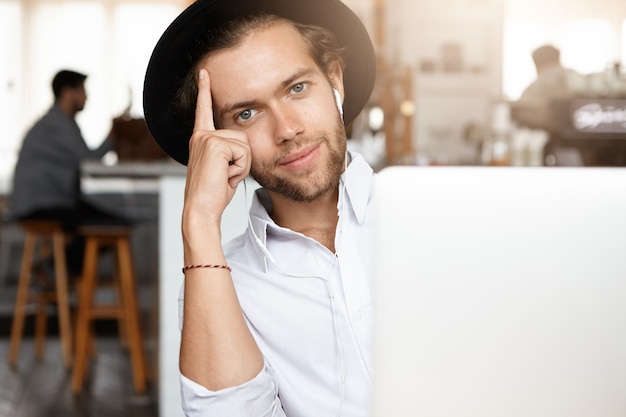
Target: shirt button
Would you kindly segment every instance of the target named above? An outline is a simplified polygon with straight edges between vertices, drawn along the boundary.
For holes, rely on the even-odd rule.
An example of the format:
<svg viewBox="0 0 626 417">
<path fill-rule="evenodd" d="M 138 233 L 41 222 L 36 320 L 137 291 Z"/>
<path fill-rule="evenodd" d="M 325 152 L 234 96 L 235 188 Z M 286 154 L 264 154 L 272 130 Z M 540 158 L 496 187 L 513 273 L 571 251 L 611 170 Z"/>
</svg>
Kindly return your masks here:
<svg viewBox="0 0 626 417">
<path fill-rule="evenodd" d="M 365 320 L 366 316 L 366 312 L 360 309 L 355 311 L 355 319 L 361 321 Z"/>
</svg>

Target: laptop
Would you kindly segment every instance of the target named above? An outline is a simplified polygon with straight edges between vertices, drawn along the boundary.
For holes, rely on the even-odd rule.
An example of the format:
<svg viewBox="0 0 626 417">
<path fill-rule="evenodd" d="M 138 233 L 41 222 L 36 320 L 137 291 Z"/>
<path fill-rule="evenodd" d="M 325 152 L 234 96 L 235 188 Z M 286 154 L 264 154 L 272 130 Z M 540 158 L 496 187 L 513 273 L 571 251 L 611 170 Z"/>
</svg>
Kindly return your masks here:
<svg viewBox="0 0 626 417">
<path fill-rule="evenodd" d="M 389 167 L 378 174 L 375 194 L 378 213 L 377 236 L 377 260 L 374 286 L 375 314 L 373 416 L 479 417 L 621 417 L 626 416 L 626 168 L 411 167 Z"/>
</svg>

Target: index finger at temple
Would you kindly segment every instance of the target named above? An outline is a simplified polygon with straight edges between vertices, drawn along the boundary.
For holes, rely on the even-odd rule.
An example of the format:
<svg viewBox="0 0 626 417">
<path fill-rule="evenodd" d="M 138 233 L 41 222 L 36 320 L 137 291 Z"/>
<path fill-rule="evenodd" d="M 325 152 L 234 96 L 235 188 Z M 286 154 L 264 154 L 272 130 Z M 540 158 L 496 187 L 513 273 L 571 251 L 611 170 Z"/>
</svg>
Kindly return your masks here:
<svg viewBox="0 0 626 417">
<path fill-rule="evenodd" d="M 195 114 L 195 118 L 194 131 L 199 130 L 215 130 L 213 115 L 211 89 L 209 75 L 206 69 L 202 69 L 199 71 L 198 82 L 198 93 Z"/>
</svg>

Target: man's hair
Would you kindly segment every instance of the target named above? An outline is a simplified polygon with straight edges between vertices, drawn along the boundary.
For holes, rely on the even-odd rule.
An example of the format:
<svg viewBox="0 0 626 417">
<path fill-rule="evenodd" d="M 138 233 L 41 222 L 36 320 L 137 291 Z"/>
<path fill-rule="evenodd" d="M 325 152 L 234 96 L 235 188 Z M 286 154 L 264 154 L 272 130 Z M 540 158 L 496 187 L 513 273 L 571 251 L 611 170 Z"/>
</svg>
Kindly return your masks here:
<svg viewBox="0 0 626 417">
<path fill-rule="evenodd" d="M 60 70 L 54 77 L 52 83 L 52 87 L 55 99 L 58 99 L 61 93 L 64 88 L 76 88 L 82 85 L 87 77 L 87 75 L 79 73 L 74 71 L 68 70 Z"/>
<path fill-rule="evenodd" d="M 175 107 L 185 126 L 191 131 L 194 123 L 196 102 L 198 92 L 196 78 L 200 62 L 215 52 L 237 46 L 248 34 L 259 31 L 279 22 L 287 22 L 299 31 L 308 48 L 310 55 L 326 76 L 334 63 L 340 64 L 342 72 L 345 65 L 343 55 L 343 50 L 339 45 L 333 33 L 324 27 L 302 24 L 271 14 L 254 14 L 231 20 L 209 30 L 204 38 L 198 41 L 199 45 L 195 50 L 195 54 L 189 57 L 191 63 L 190 70 L 182 81 L 175 98 Z"/>
<path fill-rule="evenodd" d="M 551 66 L 560 64 L 560 51 L 555 47 L 551 45 L 544 45 L 532 51 L 532 57 L 535 65 L 537 69 L 542 69 Z"/>
</svg>

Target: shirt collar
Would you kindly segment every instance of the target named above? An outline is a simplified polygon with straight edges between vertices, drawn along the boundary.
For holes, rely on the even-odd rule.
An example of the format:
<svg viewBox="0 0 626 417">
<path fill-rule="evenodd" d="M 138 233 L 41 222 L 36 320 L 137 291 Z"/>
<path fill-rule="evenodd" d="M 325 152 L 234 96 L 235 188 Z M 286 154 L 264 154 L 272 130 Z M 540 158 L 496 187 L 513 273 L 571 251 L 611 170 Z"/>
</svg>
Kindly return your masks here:
<svg viewBox="0 0 626 417">
<path fill-rule="evenodd" d="M 338 202 L 338 208 L 341 212 L 342 208 L 351 210 L 359 224 L 363 223 L 365 216 L 369 199 L 373 188 L 373 170 L 359 153 L 347 152 L 347 167 L 340 180 L 340 192 Z M 266 247 L 268 226 L 279 228 L 267 213 L 271 211 L 272 202 L 265 188 L 256 189 L 249 213 L 250 221 L 248 233 L 253 241 L 258 238 L 261 244 Z M 260 258 L 265 260 L 265 268 L 267 271 L 267 257 L 257 243 L 255 249 Z M 254 234 L 251 233 L 250 228 Z"/>
<path fill-rule="evenodd" d="M 362 224 L 364 220 L 368 202 L 371 195 L 373 184 L 373 170 L 361 155 L 356 153 L 348 153 L 348 159 L 349 163 L 347 168 L 341 178 L 341 183 L 344 185 L 339 189 L 343 189 L 352 210 L 359 224 Z M 342 204 L 344 200 L 340 195 L 338 204 Z"/>
</svg>

